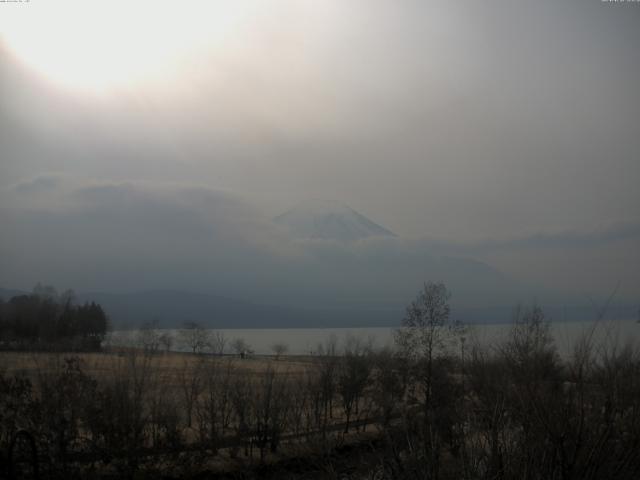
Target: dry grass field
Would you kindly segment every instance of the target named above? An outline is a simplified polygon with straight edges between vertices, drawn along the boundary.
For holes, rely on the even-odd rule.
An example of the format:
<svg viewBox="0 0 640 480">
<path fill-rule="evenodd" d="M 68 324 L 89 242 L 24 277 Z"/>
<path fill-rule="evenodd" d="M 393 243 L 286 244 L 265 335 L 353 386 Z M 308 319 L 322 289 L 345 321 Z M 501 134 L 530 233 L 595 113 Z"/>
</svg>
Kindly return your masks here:
<svg viewBox="0 0 640 480">
<path fill-rule="evenodd" d="M 130 367 L 132 361 L 145 362 L 145 367 L 169 380 L 185 369 L 192 369 L 200 365 L 212 367 L 230 366 L 236 372 L 245 375 L 260 375 L 271 368 L 281 375 L 294 375 L 301 374 L 314 362 L 311 357 L 287 356 L 277 360 L 270 356 L 257 356 L 241 359 L 236 355 L 219 356 L 171 352 L 144 356 L 142 351 L 129 350 L 83 353 L 61 352 L 0 352 L 0 370 L 10 375 L 24 375 L 31 378 L 43 373 L 52 373 L 63 367 L 66 358 L 75 357 L 79 358 L 84 372 L 92 376 L 98 377 L 112 375 Z"/>
<path fill-rule="evenodd" d="M 30 381 L 32 389 L 27 398 L 36 398 L 36 410 L 50 410 L 52 425 L 43 425 L 37 416 L 28 431 L 36 431 L 43 427 L 55 435 L 90 440 L 90 447 L 51 453 L 58 458 L 86 458 L 75 466 L 82 471 L 97 462 L 104 450 L 117 460 L 99 467 L 109 473 L 117 465 L 128 472 L 132 468 L 142 468 L 149 473 L 161 464 L 165 475 L 171 468 L 186 468 L 174 456 L 186 455 L 202 469 L 221 472 L 250 469 L 260 465 L 274 465 L 297 457 L 310 458 L 331 445 L 353 444 L 376 435 L 376 429 L 370 424 L 368 429 L 362 421 L 369 412 L 363 406 L 359 419 L 352 415 L 352 429 L 345 433 L 345 416 L 338 399 L 333 385 L 323 385 L 319 358 L 289 356 L 254 356 L 242 359 L 233 355 L 220 356 L 184 353 L 153 353 L 131 349 L 98 353 L 0 352 L 0 372 L 7 378 L 24 378 Z M 62 428 L 54 418 L 58 415 L 75 419 L 74 429 Z M 136 459 L 144 458 L 144 468 Z"/>
</svg>

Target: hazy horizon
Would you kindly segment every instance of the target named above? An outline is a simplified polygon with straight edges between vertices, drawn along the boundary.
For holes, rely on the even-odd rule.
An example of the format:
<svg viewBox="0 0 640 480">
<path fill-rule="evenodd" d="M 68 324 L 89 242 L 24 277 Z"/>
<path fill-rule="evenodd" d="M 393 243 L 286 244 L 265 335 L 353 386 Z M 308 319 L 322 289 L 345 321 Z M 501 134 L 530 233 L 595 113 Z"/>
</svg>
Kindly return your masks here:
<svg viewBox="0 0 640 480">
<path fill-rule="evenodd" d="M 284 0 L 271 3 L 245 0 L 180 4 L 137 3 L 132 7 L 116 2 L 35 2 L 0 5 L 0 287 L 28 290 L 37 282 L 83 291 L 126 292 L 166 289 L 204 292 L 284 306 L 398 306 L 415 296 L 424 281 L 445 281 L 459 307 L 484 307 L 539 300 L 550 303 L 602 301 L 617 289 L 616 299 L 628 303 L 640 302 L 640 112 L 639 9 L 636 5 L 594 1 L 480 2 Z M 305 208 L 285 226 L 272 219 L 312 200 L 331 201 L 330 209 Z"/>
</svg>

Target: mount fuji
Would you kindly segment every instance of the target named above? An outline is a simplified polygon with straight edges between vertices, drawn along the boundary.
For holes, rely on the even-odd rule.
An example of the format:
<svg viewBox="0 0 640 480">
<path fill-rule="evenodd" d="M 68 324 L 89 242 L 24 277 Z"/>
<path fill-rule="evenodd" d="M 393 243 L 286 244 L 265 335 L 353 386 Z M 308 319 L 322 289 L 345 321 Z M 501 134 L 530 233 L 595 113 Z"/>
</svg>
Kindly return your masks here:
<svg viewBox="0 0 640 480">
<path fill-rule="evenodd" d="M 295 238 L 306 239 L 336 240 L 344 242 L 349 242 L 375 236 L 395 237 L 394 233 L 378 224 L 344 204 L 338 202 L 323 200 L 311 200 L 299 204 L 290 210 L 274 218 L 274 222 L 287 228 Z"/>
</svg>

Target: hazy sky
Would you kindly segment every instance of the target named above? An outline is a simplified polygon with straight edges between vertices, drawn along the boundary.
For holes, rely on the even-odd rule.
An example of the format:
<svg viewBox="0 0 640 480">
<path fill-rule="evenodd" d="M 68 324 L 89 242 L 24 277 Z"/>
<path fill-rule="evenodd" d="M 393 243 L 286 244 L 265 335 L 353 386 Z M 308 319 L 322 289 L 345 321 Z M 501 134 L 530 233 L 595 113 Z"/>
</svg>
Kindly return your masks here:
<svg viewBox="0 0 640 480">
<path fill-rule="evenodd" d="M 250 224 L 268 224 L 268 219 L 308 197 L 338 199 L 431 254 L 454 254 L 478 259 L 509 275 L 545 286 L 603 295 L 621 281 L 621 293 L 635 301 L 640 295 L 640 4 L 616 4 L 593 0 L 479 1 L 340 0 L 226 1 L 210 2 L 139 2 L 143 7 L 126 8 L 122 2 L 24 4 L 0 4 L 0 194 L 3 225 L 0 241 L 1 284 L 24 287 L 39 280 L 73 282 L 73 287 L 118 288 L 118 279 L 96 281 L 97 272 L 62 274 L 56 259 L 47 267 L 20 270 L 17 258 L 28 257 L 27 244 L 43 259 L 42 246 L 30 244 L 23 235 L 47 236 L 52 209 L 81 231 L 97 221 L 84 196 L 93 187 L 132 190 L 129 206 L 154 204 L 153 211 L 166 216 L 153 225 L 171 224 L 192 210 L 184 192 L 201 191 L 233 203 L 233 208 L 212 214 L 212 222 L 230 218 L 251 244 L 274 255 L 295 255 L 276 240 L 257 238 L 235 209 L 252 212 Z M 188 234 L 177 245 L 171 271 L 191 286 L 189 261 L 180 261 Z M 112 240 L 94 254 L 119 257 L 129 266 L 130 242 L 114 245 Z M 106 209 L 121 197 L 90 196 L 91 208 Z M 231 235 L 214 249 L 230 259 L 237 239 Z M 70 242 L 52 233 L 52 258 Z M 142 277 L 127 288 L 144 288 L 151 284 Z M 60 254 L 57 260 L 73 264 L 73 254 Z M 97 223 L 109 227 L 114 214 Z M 31 214 L 28 228 L 19 222 Z"/>
</svg>

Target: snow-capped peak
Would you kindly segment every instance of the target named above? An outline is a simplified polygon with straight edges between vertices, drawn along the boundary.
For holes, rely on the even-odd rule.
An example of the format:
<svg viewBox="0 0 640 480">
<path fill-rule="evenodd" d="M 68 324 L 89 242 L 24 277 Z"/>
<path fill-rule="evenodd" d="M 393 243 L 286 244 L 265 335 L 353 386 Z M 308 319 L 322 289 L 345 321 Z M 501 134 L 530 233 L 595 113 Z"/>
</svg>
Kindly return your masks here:
<svg viewBox="0 0 640 480">
<path fill-rule="evenodd" d="M 309 200 L 274 218 L 275 222 L 288 228 L 296 238 L 337 240 L 342 241 L 352 241 L 374 236 L 395 236 L 392 232 L 379 225 L 346 205 L 336 201 L 320 200 Z"/>
</svg>

